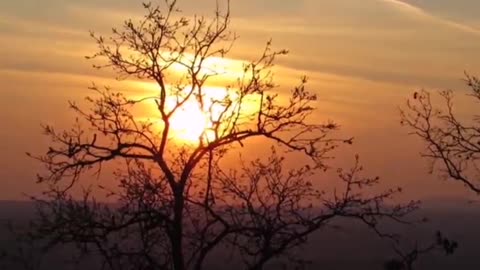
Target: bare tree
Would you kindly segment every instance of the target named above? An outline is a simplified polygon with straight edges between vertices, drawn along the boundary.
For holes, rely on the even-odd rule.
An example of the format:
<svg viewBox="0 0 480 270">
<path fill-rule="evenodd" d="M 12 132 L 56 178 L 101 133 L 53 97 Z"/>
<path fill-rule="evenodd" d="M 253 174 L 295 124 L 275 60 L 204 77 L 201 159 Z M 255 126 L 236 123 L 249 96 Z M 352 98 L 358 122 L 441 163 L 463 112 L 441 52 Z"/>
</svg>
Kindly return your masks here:
<svg viewBox="0 0 480 270">
<path fill-rule="evenodd" d="M 461 183 L 477 194 L 480 193 L 480 186 L 477 179 L 479 170 L 478 163 L 480 156 L 480 134 L 479 117 L 475 114 L 469 119 L 461 119 L 454 111 L 453 94 L 452 90 L 442 91 L 438 94 L 445 100 L 445 109 L 441 109 L 432 104 L 431 95 L 428 91 L 423 90 L 420 92 L 415 92 L 413 96 L 413 100 L 409 100 L 405 109 L 401 111 L 402 124 L 412 129 L 413 134 L 422 139 L 426 146 L 426 148 L 422 155 L 431 160 L 431 172 L 433 172 L 436 164 L 440 164 L 441 171 L 445 172 L 448 177 Z M 480 100 L 480 82 L 478 78 L 466 74 L 466 84 L 471 88 L 470 97 L 476 101 Z"/>
<path fill-rule="evenodd" d="M 118 73 L 120 79 L 129 78 L 155 82 L 158 87 L 157 95 L 133 99 L 107 88 L 91 87 L 98 95 L 87 98 L 90 108 L 86 109 L 71 101 L 71 109 L 79 116 L 70 130 L 58 131 L 50 124 L 43 127 L 44 132 L 53 142 L 45 155 L 31 155 L 45 165 L 46 171 L 38 176 L 38 182 L 47 187 L 43 196 L 34 198 L 38 202 L 39 214 L 34 224 L 37 236 L 48 240 L 49 247 L 73 242 L 83 254 L 93 253 L 102 258 L 102 269 L 204 269 L 207 261 L 216 259 L 214 255 L 230 249 L 232 258 L 242 258 L 238 265 L 245 269 L 263 269 L 268 262 L 284 258 L 293 263 L 302 261 L 295 253 L 296 248 L 305 242 L 309 234 L 323 227 L 335 217 L 347 217 L 361 220 L 381 235 L 377 225 L 382 218 L 398 220 L 416 208 L 416 202 L 400 205 L 387 202 L 400 190 L 392 189 L 376 195 L 367 188 L 378 183 L 378 178 L 364 178 L 360 176 L 361 166 L 357 162 L 351 171 L 339 171 L 342 187 L 331 194 L 317 190 L 311 181 L 328 168 L 326 162 L 332 150 L 344 143 L 350 144 L 352 140 L 332 137 L 338 124 L 311 122 L 316 95 L 306 90 L 307 79 L 303 78 L 287 97 L 276 89 L 272 69 L 276 56 L 287 54 L 285 50 L 273 51 L 269 42 L 258 60 L 244 64 L 242 72 L 232 84 L 226 86 L 222 98 L 209 96 L 207 85 L 224 76 L 206 64 L 209 59 L 226 57 L 237 36 L 229 31 L 230 12 L 217 9 L 212 20 L 201 17 L 187 18 L 181 16 L 174 1 L 166 1 L 165 8 L 144 3 L 146 14 L 139 23 L 128 20 L 108 38 L 91 33 L 98 46 L 98 52 L 90 58 L 104 62 L 96 68 L 111 68 Z M 208 118 L 208 124 L 195 142 L 184 144 L 176 138 L 172 125 L 174 114 L 193 101 Z M 274 148 L 266 160 L 248 158 L 232 168 L 226 165 L 225 157 L 239 151 L 253 137 Z M 101 173 L 102 165 L 121 162 L 113 178 L 117 186 L 109 187 L 101 183 L 86 185 L 84 181 Z M 139 119 L 133 112 L 145 104 L 155 104 L 160 119 Z M 284 160 L 289 156 L 309 158 L 303 165 L 288 170 Z M 99 191 L 106 192 L 113 203 L 103 203 L 98 200 Z M 80 188 L 84 188 L 83 197 L 73 195 Z"/>
</svg>

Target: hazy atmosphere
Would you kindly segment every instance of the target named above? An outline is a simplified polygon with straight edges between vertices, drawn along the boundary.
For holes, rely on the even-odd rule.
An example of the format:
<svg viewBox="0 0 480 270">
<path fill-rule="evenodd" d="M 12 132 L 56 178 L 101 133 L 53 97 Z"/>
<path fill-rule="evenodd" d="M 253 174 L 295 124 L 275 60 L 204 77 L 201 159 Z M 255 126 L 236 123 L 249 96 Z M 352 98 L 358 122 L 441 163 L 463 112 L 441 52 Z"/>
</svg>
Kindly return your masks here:
<svg viewBox="0 0 480 270">
<path fill-rule="evenodd" d="M 480 0 L 230 0 L 230 29 L 237 37 L 229 54 L 205 63 L 209 68 L 225 70 L 226 76 L 218 80 L 213 79 L 205 86 L 219 90 L 242 73 L 242 63 L 254 60 L 261 56 L 266 43 L 272 39 L 272 49 L 289 51 L 288 55 L 278 57 L 273 68 L 274 80 L 281 97 L 298 84 L 304 75 L 308 78 L 307 89 L 317 96 L 310 119 L 318 122 L 333 121 L 340 126 L 336 136 L 353 139 L 353 143 L 343 144 L 328 155 L 335 158 L 325 162 L 332 170 L 325 175 L 334 175 L 337 167 L 350 168 L 358 153 L 365 175 L 380 176 L 380 182 L 371 192 L 399 186 L 403 191 L 392 200 L 396 203 L 420 200 L 431 214 L 446 209 L 462 209 L 468 217 L 462 216 L 450 223 L 449 213 L 442 213 L 432 227 L 432 234 L 444 224 L 447 231 L 457 237 L 460 247 L 462 238 L 471 249 L 459 249 L 459 258 L 466 262 L 476 252 L 472 240 L 478 238 L 475 227 L 478 222 L 477 192 L 451 177 L 439 160 L 433 172 L 429 174 L 430 160 L 421 156 L 427 145 L 419 136 L 412 135 L 413 129 L 402 124 L 401 110 L 407 109 L 407 100 L 417 100 L 417 94 L 425 90 L 432 94 L 431 100 L 435 107 L 445 108 L 445 102 L 436 92 L 440 90 L 453 90 L 453 113 L 462 121 L 470 121 L 478 112 L 478 100 L 471 97 L 465 74 L 480 75 L 480 20 L 478 16 Z M 42 133 L 42 123 L 61 129 L 72 128 L 76 114 L 68 108 L 68 101 L 74 101 L 81 106 L 86 106 L 85 96 L 92 95 L 92 82 L 99 86 L 107 85 L 129 97 L 143 97 L 156 94 L 156 83 L 140 77 L 122 75 L 118 70 L 92 68 L 98 61 L 85 58 L 98 52 L 97 43 L 89 34 L 110 36 L 112 28 L 119 26 L 130 17 L 135 23 L 146 15 L 141 1 L 131 0 L 8 0 L 0 1 L 0 166 L 0 201 L 25 201 L 32 195 L 40 195 L 48 184 L 36 184 L 36 175 L 44 171 L 44 164 L 28 156 L 26 152 L 36 155 L 45 153 L 53 141 Z M 172 130 L 177 129 L 176 140 L 190 143 L 205 135 L 204 140 L 212 140 L 205 131 L 211 123 L 198 125 L 206 111 L 192 111 L 188 108 L 173 119 Z M 220 10 L 225 10 L 228 1 L 198 0 L 177 1 L 182 15 L 195 21 L 194 14 L 213 19 L 217 5 Z M 267 157 L 262 140 L 252 140 L 243 149 L 253 158 Z M 154 105 L 135 111 L 135 119 L 161 118 Z M 331 187 L 327 177 L 318 176 L 319 182 L 312 181 L 314 187 Z M 11 218 L 12 209 L 3 205 L 0 209 L 0 219 Z M 110 185 L 117 185 L 107 166 L 102 178 Z M 285 167 L 299 166 L 303 159 L 287 159 Z M 448 259 L 452 269 L 475 269 L 479 268 L 457 268 L 454 257 Z M 236 159 L 229 156 L 227 164 L 236 164 Z M 480 151 L 476 152 L 468 157 L 475 161 Z M 162 6 L 165 1 L 151 1 Z M 465 224 L 465 232 L 459 224 Z M 255 108 L 256 101 L 249 104 Z"/>
</svg>

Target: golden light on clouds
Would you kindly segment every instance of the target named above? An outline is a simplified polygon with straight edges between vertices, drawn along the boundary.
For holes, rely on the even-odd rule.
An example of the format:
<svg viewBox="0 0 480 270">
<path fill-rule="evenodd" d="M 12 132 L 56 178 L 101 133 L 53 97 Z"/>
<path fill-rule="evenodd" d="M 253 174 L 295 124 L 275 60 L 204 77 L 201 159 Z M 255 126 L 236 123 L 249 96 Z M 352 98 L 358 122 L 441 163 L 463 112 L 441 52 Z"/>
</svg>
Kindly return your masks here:
<svg viewBox="0 0 480 270">
<path fill-rule="evenodd" d="M 243 72 L 246 61 L 235 59 L 225 58 L 213 56 L 201 60 L 195 58 L 193 54 L 185 53 L 184 57 L 178 61 L 182 63 L 174 63 L 170 68 L 178 75 L 182 75 L 188 73 L 193 62 L 195 68 L 202 67 L 197 76 L 201 78 L 205 76 L 213 76 L 209 83 L 215 85 L 221 85 L 232 84 L 244 74 Z"/>
</svg>

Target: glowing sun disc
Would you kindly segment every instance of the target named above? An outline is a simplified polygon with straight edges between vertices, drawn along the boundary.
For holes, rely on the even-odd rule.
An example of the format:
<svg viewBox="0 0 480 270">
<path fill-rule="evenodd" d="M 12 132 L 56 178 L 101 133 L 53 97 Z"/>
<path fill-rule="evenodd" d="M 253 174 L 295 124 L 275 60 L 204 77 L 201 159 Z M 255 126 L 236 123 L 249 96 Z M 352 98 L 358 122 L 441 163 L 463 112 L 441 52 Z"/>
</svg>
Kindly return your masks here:
<svg viewBox="0 0 480 270">
<path fill-rule="evenodd" d="M 198 142 L 200 138 L 204 132 L 208 127 L 208 117 L 200 108 L 195 102 L 187 102 L 179 109 L 173 114 L 170 120 L 170 126 L 174 134 L 173 134 L 176 139 L 180 139 L 184 141 L 193 142 Z"/>
</svg>

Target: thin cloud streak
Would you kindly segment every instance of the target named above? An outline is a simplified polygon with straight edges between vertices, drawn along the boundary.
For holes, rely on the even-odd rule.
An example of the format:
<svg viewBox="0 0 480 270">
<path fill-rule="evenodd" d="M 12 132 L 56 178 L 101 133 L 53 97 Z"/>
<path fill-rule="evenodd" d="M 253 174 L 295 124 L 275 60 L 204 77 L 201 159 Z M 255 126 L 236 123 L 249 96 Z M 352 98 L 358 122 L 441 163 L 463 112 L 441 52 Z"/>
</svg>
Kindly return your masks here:
<svg viewBox="0 0 480 270">
<path fill-rule="evenodd" d="M 477 35 L 480 35 L 480 29 L 477 29 L 471 26 L 450 20 L 436 16 L 430 13 L 425 10 L 414 5 L 408 3 L 401 0 L 379 0 L 391 4 L 405 11 L 431 20 L 462 31 L 465 32 Z"/>
</svg>

